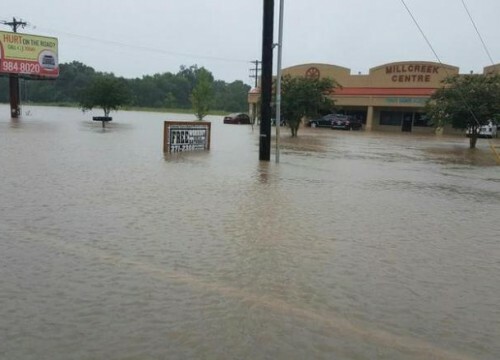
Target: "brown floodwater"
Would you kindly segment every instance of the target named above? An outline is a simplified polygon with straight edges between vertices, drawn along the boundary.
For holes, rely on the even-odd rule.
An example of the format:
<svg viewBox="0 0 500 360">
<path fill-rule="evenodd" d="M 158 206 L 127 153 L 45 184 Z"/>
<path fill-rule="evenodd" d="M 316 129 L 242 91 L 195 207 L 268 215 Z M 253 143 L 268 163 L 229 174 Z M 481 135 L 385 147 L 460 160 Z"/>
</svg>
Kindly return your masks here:
<svg viewBox="0 0 500 360">
<path fill-rule="evenodd" d="M 212 144 L 210 152 L 162 154 L 163 120 L 194 120 L 186 115 L 118 111 L 105 130 L 78 109 L 28 107 L 29 114 L 17 121 L 10 120 L 8 106 L 0 105 L 0 359 L 378 359 L 500 359 L 500 170 L 486 140 L 479 140 L 477 150 L 469 151 L 466 138 L 335 131 L 328 129 L 300 129 L 298 139 L 291 139 L 286 129 L 282 130 L 280 163 L 258 161 L 259 131 L 245 125 L 223 125 L 221 116 L 207 117 L 212 123 Z"/>
</svg>

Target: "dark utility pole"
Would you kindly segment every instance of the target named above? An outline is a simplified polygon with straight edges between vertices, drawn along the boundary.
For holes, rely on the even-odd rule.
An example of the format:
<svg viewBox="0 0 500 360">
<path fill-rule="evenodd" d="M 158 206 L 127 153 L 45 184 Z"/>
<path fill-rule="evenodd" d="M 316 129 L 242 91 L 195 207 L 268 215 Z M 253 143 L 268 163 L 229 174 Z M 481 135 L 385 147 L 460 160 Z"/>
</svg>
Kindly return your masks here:
<svg viewBox="0 0 500 360">
<path fill-rule="evenodd" d="M 20 114 L 20 106 L 19 108 L 20 100 L 20 95 L 19 78 L 18 74 L 9 74 L 9 84 L 10 98 L 11 118 L 17 118 Z M 17 31 L 18 27 L 24 28 L 27 24 L 26 22 L 16 20 L 16 18 L 13 18 L 13 21 L 9 22 L 3 21 L 2 23 L 6 25 L 11 26 L 14 33 L 18 32 Z"/>
<path fill-rule="evenodd" d="M 273 34 L 274 12 L 274 0 L 264 0 L 263 19 L 262 63 L 261 90 L 261 112 L 260 135 L 259 160 L 270 161 L 271 145 L 271 112 L 272 90 L 272 74 L 273 52 Z"/>
</svg>

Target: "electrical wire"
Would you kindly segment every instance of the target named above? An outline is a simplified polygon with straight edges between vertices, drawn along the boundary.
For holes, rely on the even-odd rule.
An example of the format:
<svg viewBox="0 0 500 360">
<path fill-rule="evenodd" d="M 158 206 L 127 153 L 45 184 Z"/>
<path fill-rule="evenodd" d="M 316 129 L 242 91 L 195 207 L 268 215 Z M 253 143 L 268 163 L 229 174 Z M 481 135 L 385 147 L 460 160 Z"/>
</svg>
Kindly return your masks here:
<svg viewBox="0 0 500 360">
<path fill-rule="evenodd" d="M 434 48 L 417 21 L 412 12 L 407 5 L 404 0 L 401 0 L 401 1 L 403 5 L 406 9 L 415 24 L 426 42 L 438 61 L 442 66 L 443 64 Z"/>
<path fill-rule="evenodd" d="M 495 65 L 495 63 L 481 34 L 465 2 L 465 0 L 461 0 L 464 8 L 467 13 L 472 24 L 479 38 L 488 57 L 492 65 Z M 493 151 L 497 157 L 497 160 L 500 164 L 500 156 L 493 144 L 494 143 L 490 142 L 490 146 Z M 475 117 L 476 122 L 478 122 L 476 118 Z"/>
<path fill-rule="evenodd" d="M 170 51 L 154 48 L 144 46 L 134 45 L 119 42 L 110 40 L 106 40 L 101 38 L 95 38 L 87 36 L 61 31 L 54 29 L 42 27 L 27 23 L 27 25 L 34 29 L 38 29 L 45 32 L 63 35 L 71 37 L 78 38 L 89 41 L 116 46 L 120 47 L 146 51 L 171 56 L 180 56 L 189 58 L 210 60 L 226 62 L 239 63 L 249 63 L 249 60 L 225 58 L 199 54 L 185 53 Z M 0 24 L 7 24 L 8 22 L 0 19 Z"/>
<path fill-rule="evenodd" d="M 465 2 L 465 0 L 461 0 L 464 7 L 471 21 L 472 25 L 473 25 L 478 36 L 489 59 L 493 66 L 495 64 L 486 44 L 482 37 L 476 24 Z"/>
<path fill-rule="evenodd" d="M 110 40 L 100 39 L 78 34 L 70 33 L 48 28 L 36 27 L 41 30 L 63 35 L 82 39 L 90 41 L 95 42 L 121 47 L 125 47 L 139 50 L 143 50 L 151 52 L 158 53 L 171 56 L 181 56 L 191 58 L 210 60 L 222 61 L 227 62 L 248 63 L 249 60 L 224 58 L 198 54 L 176 52 L 142 46 L 128 44 Z"/>
<path fill-rule="evenodd" d="M 436 58 L 440 65 L 444 65 L 437 54 L 429 40 L 420 26 L 418 22 L 404 0 L 400 0 L 403 5 L 406 9 L 415 24 L 423 37 L 434 54 Z M 457 91 L 462 99 L 463 103 L 475 122 L 479 127 L 480 123 L 472 108 L 469 104 L 465 96 L 462 91 Z M 446 67 L 442 66 L 448 78 L 450 75 Z"/>
</svg>

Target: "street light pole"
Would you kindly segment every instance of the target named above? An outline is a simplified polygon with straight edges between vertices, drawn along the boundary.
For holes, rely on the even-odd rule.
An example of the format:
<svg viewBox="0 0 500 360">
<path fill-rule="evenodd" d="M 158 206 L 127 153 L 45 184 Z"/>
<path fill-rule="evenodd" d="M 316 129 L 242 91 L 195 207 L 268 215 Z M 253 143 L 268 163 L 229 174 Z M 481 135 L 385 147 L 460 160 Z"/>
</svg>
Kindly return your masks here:
<svg viewBox="0 0 500 360">
<path fill-rule="evenodd" d="M 279 34 L 278 40 L 277 73 L 276 99 L 276 122 L 275 120 L 276 128 L 276 163 L 279 163 L 280 155 L 279 149 L 280 137 L 281 115 L 281 95 L 282 61 L 283 33 L 283 24 L 284 4 L 284 0 L 280 0 L 279 17 Z"/>
</svg>

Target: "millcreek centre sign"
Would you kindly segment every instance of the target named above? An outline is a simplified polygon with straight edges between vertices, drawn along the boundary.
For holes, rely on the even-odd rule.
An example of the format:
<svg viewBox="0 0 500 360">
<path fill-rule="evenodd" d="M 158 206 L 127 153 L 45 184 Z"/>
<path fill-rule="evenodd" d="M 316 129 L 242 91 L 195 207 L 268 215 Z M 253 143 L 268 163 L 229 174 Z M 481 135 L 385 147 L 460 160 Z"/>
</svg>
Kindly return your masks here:
<svg viewBox="0 0 500 360">
<path fill-rule="evenodd" d="M 211 127 L 211 122 L 202 122 L 164 121 L 164 141 L 163 152 L 182 152 L 187 151 L 208 150 L 210 149 Z"/>
<path fill-rule="evenodd" d="M 17 33 L 6 32 L 0 31 L 0 73 L 17 74 L 31 76 L 48 77 L 53 78 L 59 76 L 58 51 L 58 42 L 57 38 Z"/>
<path fill-rule="evenodd" d="M 392 82 L 405 83 L 428 83 L 432 82 L 432 75 L 439 75 L 440 66 L 425 64 L 407 64 L 403 65 L 391 65 L 386 67 L 386 74 L 391 76 Z"/>
</svg>

